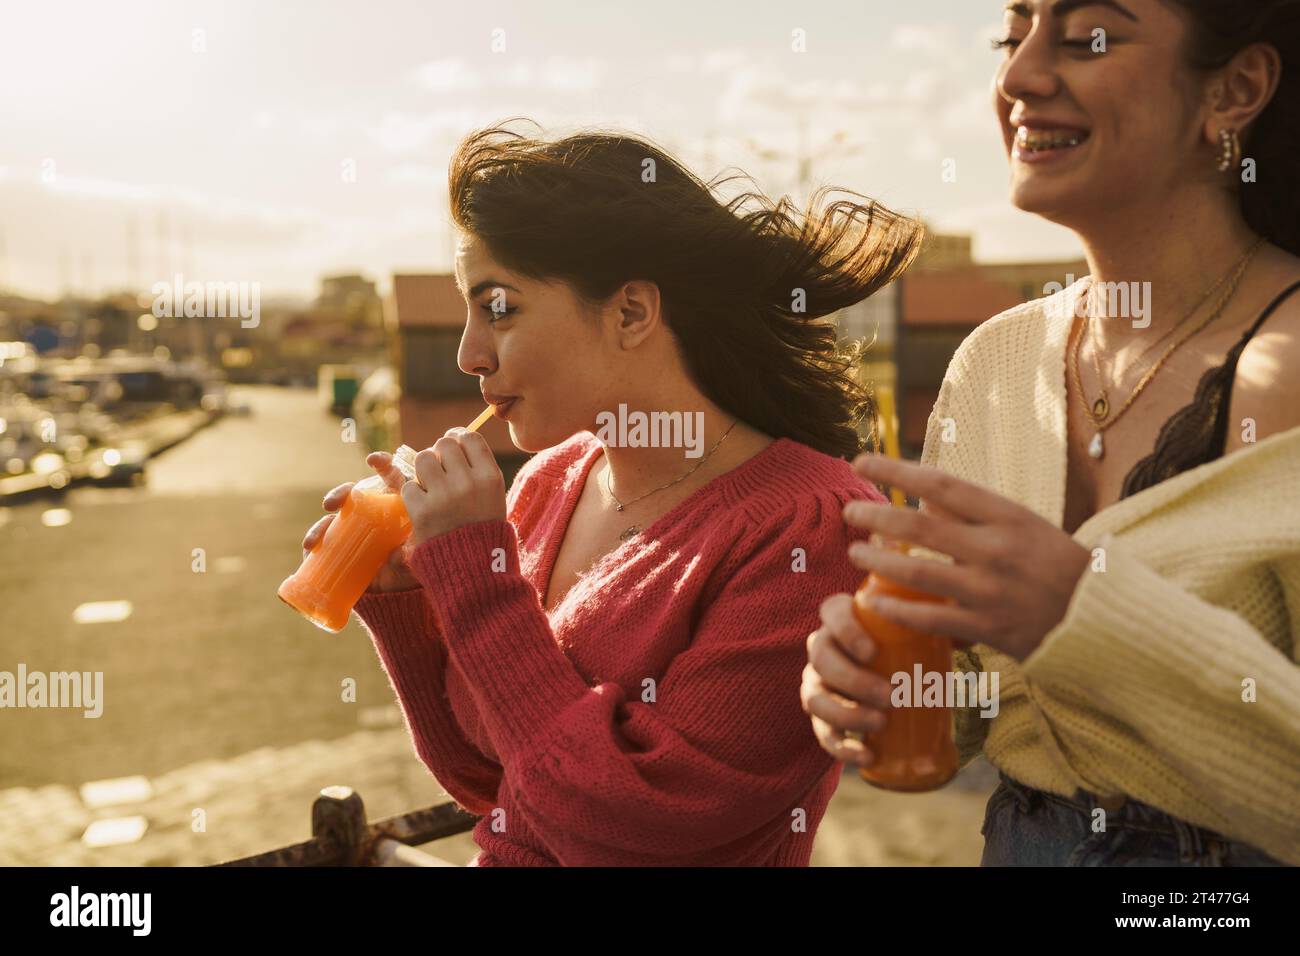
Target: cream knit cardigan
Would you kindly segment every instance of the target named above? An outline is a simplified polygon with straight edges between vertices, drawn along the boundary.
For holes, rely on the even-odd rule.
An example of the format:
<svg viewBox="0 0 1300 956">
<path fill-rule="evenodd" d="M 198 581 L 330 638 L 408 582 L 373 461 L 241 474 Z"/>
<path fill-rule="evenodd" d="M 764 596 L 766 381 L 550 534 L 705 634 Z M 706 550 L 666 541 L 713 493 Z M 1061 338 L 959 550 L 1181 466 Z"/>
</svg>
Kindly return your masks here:
<svg viewBox="0 0 1300 956">
<path fill-rule="evenodd" d="M 1060 623 L 1022 663 L 981 644 L 958 657 L 958 667 L 999 672 L 1001 709 L 995 718 L 981 718 L 973 707 L 958 713 L 957 728 L 963 763 L 982 750 L 993 764 L 1021 783 L 1068 796 L 1080 787 L 1109 798 L 1124 795 L 1263 850 L 1287 863 L 1300 864 L 1300 592 L 1300 428 L 1293 427 L 1101 509 L 1075 532 L 1074 539 L 1095 553 Z M 1067 469 L 1065 355 L 1074 304 L 1090 280 L 1086 277 L 1060 292 L 1009 310 L 980 325 L 955 352 L 929 420 L 922 461 L 1016 501 L 1060 527 L 1063 520 Z"/>
</svg>

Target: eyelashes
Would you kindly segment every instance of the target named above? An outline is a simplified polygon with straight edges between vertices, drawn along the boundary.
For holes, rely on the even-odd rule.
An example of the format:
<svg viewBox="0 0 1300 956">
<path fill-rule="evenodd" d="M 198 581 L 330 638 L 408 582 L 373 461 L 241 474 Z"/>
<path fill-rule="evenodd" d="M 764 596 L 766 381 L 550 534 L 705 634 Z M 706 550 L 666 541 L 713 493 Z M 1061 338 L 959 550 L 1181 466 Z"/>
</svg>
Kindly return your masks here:
<svg viewBox="0 0 1300 956">
<path fill-rule="evenodd" d="M 493 324 L 511 315 L 518 310 L 516 308 L 507 308 L 501 311 L 497 311 L 489 305 L 484 305 L 479 308 L 488 315 L 489 324 Z"/>
<path fill-rule="evenodd" d="M 1022 40 L 1018 38 L 1006 37 L 991 40 L 991 47 L 995 50 L 1009 49 L 1013 50 L 1019 46 Z M 1083 49 L 1092 50 L 1093 39 L 1068 39 L 1060 41 L 1062 46 L 1077 49 Z"/>
</svg>

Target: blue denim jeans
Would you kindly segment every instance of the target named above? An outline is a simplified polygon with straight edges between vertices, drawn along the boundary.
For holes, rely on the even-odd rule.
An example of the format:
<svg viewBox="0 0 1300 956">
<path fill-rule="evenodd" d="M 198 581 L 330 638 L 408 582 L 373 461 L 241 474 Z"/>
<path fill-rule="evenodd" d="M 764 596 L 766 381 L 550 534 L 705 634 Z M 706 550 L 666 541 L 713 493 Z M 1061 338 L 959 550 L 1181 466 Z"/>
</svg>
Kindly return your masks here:
<svg viewBox="0 0 1300 956">
<path fill-rule="evenodd" d="M 1000 773 L 1001 780 L 988 802 L 982 831 L 985 841 L 981 866 L 1281 866 L 1286 865 L 1255 848 L 1189 824 L 1148 805 L 1131 800 L 1105 814 L 1105 832 L 1093 832 L 1094 809 L 1099 806 L 1097 799 L 1082 791 L 1069 798 L 1027 787 Z"/>
</svg>

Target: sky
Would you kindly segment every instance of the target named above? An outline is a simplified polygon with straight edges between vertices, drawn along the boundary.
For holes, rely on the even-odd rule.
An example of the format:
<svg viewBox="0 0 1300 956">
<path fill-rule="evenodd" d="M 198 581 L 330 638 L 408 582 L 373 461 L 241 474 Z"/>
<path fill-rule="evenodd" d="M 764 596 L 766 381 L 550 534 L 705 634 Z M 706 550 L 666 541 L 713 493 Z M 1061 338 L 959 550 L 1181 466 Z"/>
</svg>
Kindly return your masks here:
<svg viewBox="0 0 1300 956">
<path fill-rule="evenodd" d="M 812 183 L 850 188 L 947 231 L 971 232 L 976 258 L 987 261 L 1068 258 L 1081 252 L 1072 233 L 1012 208 L 1006 196 L 1007 164 L 992 105 L 991 80 L 1000 56 L 987 42 L 999 33 L 1002 0 L 897 0 L 576 2 L 261 0 L 42 3 L 0 0 L 0 288 L 41 296 L 146 287 L 179 271 L 190 281 L 259 281 L 264 295 L 312 295 L 323 274 L 360 271 L 387 287 L 394 272 L 450 270 L 453 244 L 446 203 L 446 165 L 456 143 L 470 131 L 512 116 L 532 117 L 553 135 L 598 127 L 651 136 L 707 179 L 726 169 L 744 170 L 769 194 L 803 195 L 795 172 L 800 145 L 812 157 Z"/>
</svg>

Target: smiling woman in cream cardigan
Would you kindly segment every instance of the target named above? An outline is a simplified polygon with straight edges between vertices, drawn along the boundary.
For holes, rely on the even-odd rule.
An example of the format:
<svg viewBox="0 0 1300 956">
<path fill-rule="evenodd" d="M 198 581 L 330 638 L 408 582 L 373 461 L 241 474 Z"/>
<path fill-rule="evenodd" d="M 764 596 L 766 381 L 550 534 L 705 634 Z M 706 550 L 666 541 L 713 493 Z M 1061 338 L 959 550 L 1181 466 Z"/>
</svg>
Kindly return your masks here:
<svg viewBox="0 0 1300 956">
<path fill-rule="evenodd" d="M 857 566 L 949 600 L 944 604 L 884 600 L 877 608 L 887 619 L 973 644 L 957 664 L 1000 674 L 1000 710 L 991 719 L 960 711 L 957 740 L 964 760 L 982 751 L 1002 774 L 985 814 L 985 865 L 1238 865 L 1300 863 L 1300 382 L 1300 200 L 1293 169 L 1300 102 L 1300 5 L 1284 0 L 1125 0 L 1123 7 L 1027 0 L 1008 7 L 994 100 L 1011 164 L 1012 203 L 1074 230 L 1084 247 L 1091 274 L 1068 288 L 991 318 L 966 339 L 951 361 L 929 424 L 921 465 L 863 460 L 859 473 L 922 499 L 921 511 L 853 504 L 844 509 L 848 524 L 951 556 L 949 563 L 856 544 L 848 549 Z M 866 669 L 875 647 L 852 615 L 847 593 L 824 601 L 821 626 L 811 637 L 801 699 L 824 748 L 846 762 L 870 763 L 870 735 L 887 720 L 888 684 Z M 1115 290 L 1145 290 L 1146 315 L 1116 309 Z M 1100 28 L 1111 41 L 1103 57 L 1075 40 Z M 1259 180 L 1242 176 L 1243 155 L 1260 166 Z"/>
<path fill-rule="evenodd" d="M 1300 660 L 1292 622 L 1300 615 L 1300 427 L 1292 427 L 1101 509 L 1073 533 L 1083 567 L 1063 618 L 1027 654 L 1015 653 L 1013 613 L 1006 613 L 1007 631 L 957 658 L 964 667 L 999 673 L 1001 706 L 995 719 L 981 718 L 977 707 L 958 711 L 957 730 L 963 764 L 982 751 L 1011 781 L 993 799 L 1011 810 L 1027 788 L 1067 797 L 1084 790 L 1089 804 L 1115 812 L 1132 800 L 1292 863 L 1300 863 Z M 932 413 L 921 467 L 876 458 L 859 466 L 868 477 L 910 488 L 936 504 L 948 500 L 978 536 L 995 538 L 1026 516 L 993 514 L 974 520 L 965 515 L 998 501 L 1018 502 L 1046 525 L 1058 525 L 1064 512 L 1066 389 L 1061 371 L 1075 298 L 1088 285 L 1087 278 L 1053 297 L 1028 303 L 982 325 L 955 354 Z M 863 525 L 944 550 L 943 531 L 891 522 L 899 510 L 883 507 Z M 938 591 L 937 581 L 896 562 L 880 548 L 881 573 Z M 1087 836 L 1076 863 L 1114 848 L 1119 836 Z M 1009 550 L 1032 563 L 1026 529 L 1007 535 Z M 1025 592 L 1039 587 L 1041 571 L 1013 563 Z M 937 621 L 907 617 L 908 623 L 934 629 Z M 965 481 L 997 493 L 976 497 Z"/>
</svg>

